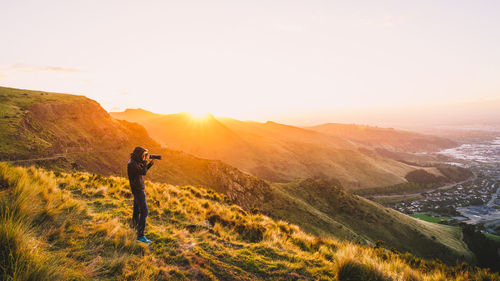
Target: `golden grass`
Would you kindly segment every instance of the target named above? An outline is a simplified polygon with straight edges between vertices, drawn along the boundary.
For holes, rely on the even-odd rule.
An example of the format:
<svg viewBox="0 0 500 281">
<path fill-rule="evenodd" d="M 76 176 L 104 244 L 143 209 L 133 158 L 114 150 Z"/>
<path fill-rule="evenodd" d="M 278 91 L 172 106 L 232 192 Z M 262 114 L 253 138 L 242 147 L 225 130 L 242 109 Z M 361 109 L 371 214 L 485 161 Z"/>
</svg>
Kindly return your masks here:
<svg viewBox="0 0 500 281">
<path fill-rule="evenodd" d="M 146 189 L 150 212 L 146 235 L 155 242 L 148 246 L 135 241 L 135 234 L 129 227 L 132 200 L 126 178 L 104 177 L 83 173 L 64 174 L 32 168 L 16 168 L 0 162 L 0 238 L 2 242 L 0 250 L 1 279 L 6 280 L 361 280 L 427 280 L 498 280 L 498 276 L 487 271 L 468 267 L 452 268 L 431 262 L 427 264 L 409 255 L 402 255 L 380 248 L 372 248 L 306 234 L 298 227 L 283 221 L 276 221 L 257 212 L 249 213 L 238 206 L 227 203 L 225 197 L 209 189 L 147 182 Z"/>
</svg>

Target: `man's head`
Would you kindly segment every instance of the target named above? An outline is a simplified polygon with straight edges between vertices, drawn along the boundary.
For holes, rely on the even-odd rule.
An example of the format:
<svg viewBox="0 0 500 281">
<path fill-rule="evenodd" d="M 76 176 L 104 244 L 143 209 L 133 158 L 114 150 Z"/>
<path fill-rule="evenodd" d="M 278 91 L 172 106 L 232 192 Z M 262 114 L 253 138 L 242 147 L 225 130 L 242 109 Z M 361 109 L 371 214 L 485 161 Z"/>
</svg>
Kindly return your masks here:
<svg viewBox="0 0 500 281">
<path fill-rule="evenodd" d="M 148 151 L 148 150 L 144 148 L 139 146 L 140 147 L 136 147 L 131 155 L 131 158 L 138 162 L 146 160 L 145 158 Z"/>
</svg>

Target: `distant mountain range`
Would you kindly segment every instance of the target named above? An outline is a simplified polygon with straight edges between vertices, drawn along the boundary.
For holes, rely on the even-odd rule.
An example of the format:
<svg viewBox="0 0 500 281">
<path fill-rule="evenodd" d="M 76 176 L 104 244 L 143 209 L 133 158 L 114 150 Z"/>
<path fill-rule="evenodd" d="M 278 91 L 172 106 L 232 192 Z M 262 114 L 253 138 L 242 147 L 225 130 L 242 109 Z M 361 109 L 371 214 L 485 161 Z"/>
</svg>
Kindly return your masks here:
<svg viewBox="0 0 500 281">
<path fill-rule="evenodd" d="M 166 147 L 184 151 L 200 157 L 221 160 L 261 178 L 274 182 L 287 182 L 301 178 L 319 177 L 338 179 L 346 188 L 353 189 L 393 185 L 405 182 L 405 175 L 418 167 L 394 160 L 414 159 L 417 157 L 409 152 L 434 151 L 455 146 L 455 142 L 444 138 L 397 130 L 354 125 L 328 124 L 307 128 L 298 127 L 271 122 L 262 123 L 249 121 L 241 121 L 229 118 L 216 118 L 211 115 L 199 120 L 186 113 L 182 113 L 166 115 L 154 113 L 140 109 L 128 109 L 123 112 L 110 112 L 114 118 L 138 123 L 144 126 L 152 137 Z"/>
<path fill-rule="evenodd" d="M 354 142 L 372 147 L 398 151 L 415 152 L 433 152 L 448 148 L 457 146 L 456 142 L 446 138 L 389 128 L 382 128 L 364 125 L 348 124 L 329 123 L 305 128 L 318 132 L 334 136 L 346 138 Z"/>
</svg>

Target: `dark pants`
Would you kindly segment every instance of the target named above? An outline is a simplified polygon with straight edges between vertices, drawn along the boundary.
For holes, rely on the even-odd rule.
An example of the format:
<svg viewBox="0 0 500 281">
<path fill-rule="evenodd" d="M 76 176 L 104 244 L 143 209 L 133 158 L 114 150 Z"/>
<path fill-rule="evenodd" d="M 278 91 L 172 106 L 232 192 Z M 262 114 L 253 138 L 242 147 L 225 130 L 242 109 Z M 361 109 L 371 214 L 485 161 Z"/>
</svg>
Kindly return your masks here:
<svg viewBox="0 0 500 281">
<path fill-rule="evenodd" d="M 144 236 L 144 231 L 146 222 L 146 218 L 148 214 L 148 210 L 146 200 L 145 194 L 144 190 L 138 190 L 140 191 L 135 190 L 137 191 L 133 191 L 134 198 L 133 215 L 132 220 L 134 225 L 137 229 L 137 236 L 138 238 Z"/>
</svg>

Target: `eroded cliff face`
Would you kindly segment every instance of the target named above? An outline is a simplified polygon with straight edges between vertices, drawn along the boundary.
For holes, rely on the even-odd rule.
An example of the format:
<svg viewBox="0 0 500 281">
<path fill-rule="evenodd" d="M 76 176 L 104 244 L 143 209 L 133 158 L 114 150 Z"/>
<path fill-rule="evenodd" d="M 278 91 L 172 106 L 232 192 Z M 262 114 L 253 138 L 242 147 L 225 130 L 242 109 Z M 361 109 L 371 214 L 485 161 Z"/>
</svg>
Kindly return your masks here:
<svg viewBox="0 0 500 281">
<path fill-rule="evenodd" d="M 135 143 L 140 142 L 150 146 L 159 146 L 156 142 L 151 139 L 143 129 L 142 131 L 129 123 L 120 122 L 114 119 L 95 101 L 83 97 L 78 103 L 63 102 L 36 104 L 28 107 L 28 112 L 22 120 L 19 130 L 19 137 L 32 138 L 35 143 L 39 143 L 41 147 L 33 147 L 32 150 L 38 151 L 44 154 L 81 152 L 88 151 L 107 151 L 123 149 L 129 147 Z"/>
</svg>

